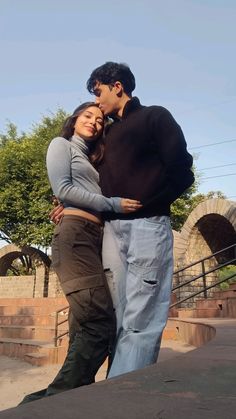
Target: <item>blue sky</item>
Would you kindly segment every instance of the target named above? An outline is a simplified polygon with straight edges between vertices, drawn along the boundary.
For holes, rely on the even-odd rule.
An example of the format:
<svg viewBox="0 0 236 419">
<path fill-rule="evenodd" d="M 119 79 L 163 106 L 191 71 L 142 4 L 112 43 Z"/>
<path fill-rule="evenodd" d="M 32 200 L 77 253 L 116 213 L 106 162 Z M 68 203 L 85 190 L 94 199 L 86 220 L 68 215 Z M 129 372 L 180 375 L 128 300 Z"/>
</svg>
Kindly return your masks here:
<svg viewBox="0 0 236 419">
<path fill-rule="evenodd" d="M 108 60 L 128 63 L 135 75 L 137 85 L 135 93 L 145 105 L 157 104 L 167 107 L 182 127 L 190 150 L 198 156 L 195 164 L 199 171 L 203 169 L 202 180 L 199 191 L 205 193 L 211 190 L 220 190 L 233 199 L 236 197 L 236 176 L 227 176 L 232 173 L 236 173 L 236 158 L 235 154 L 236 138 L 236 75 L 236 0 L 86 0 L 1 0 L 0 11 L 1 86 L 0 105 L 0 131 L 5 132 L 7 120 L 14 122 L 20 130 L 29 131 L 35 122 L 39 122 L 43 115 L 56 111 L 60 106 L 70 113 L 79 104 L 90 97 L 85 87 L 87 79 L 94 68 Z M 213 146 L 197 148 L 198 146 L 227 141 L 227 142 Z"/>
</svg>

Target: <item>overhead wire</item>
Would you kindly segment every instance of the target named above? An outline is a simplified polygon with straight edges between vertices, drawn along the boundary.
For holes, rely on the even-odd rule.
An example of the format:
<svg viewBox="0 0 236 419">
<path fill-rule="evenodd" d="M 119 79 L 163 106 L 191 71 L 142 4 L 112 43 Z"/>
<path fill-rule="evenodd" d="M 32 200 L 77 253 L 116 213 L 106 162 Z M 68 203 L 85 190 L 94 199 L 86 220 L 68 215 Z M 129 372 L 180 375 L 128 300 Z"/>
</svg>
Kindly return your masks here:
<svg viewBox="0 0 236 419">
<path fill-rule="evenodd" d="M 199 171 L 201 171 L 213 169 L 225 167 L 236 165 L 236 163 L 231 163 L 227 164 L 215 166 L 208 167 L 200 169 L 196 169 Z"/>
<path fill-rule="evenodd" d="M 236 174 L 236 173 L 229 173 L 231 174 L 219 175 L 213 176 L 201 178 L 201 180 L 211 179 L 216 178 L 222 177 L 235 176 Z"/>
<path fill-rule="evenodd" d="M 231 139 L 233 140 L 227 140 L 214 143 L 211 143 L 203 145 L 197 146 L 189 147 L 189 150 L 197 149 L 202 148 L 218 145 L 227 143 L 231 143 L 236 141 L 236 139 Z"/>
</svg>

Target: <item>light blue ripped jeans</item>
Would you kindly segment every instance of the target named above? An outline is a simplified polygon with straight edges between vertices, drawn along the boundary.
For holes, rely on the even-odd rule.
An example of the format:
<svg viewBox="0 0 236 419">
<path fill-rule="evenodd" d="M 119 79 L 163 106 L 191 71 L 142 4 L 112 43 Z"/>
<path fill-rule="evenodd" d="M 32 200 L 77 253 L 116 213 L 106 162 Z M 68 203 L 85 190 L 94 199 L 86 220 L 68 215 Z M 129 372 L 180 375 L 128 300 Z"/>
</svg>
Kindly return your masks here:
<svg viewBox="0 0 236 419">
<path fill-rule="evenodd" d="M 103 265 L 107 272 L 107 277 L 117 317 L 117 340 L 114 358 L 107 378 L 109 378 L 144 367 L 156 362 L 159 352 L 162 334 L 167 320 L 171 293 L 173 266 L 173 236 L 168 216 L 157 216 L 148 218 L 129 220 L 113 220 L 105 224 L 103 244 Z"/>
</svg>

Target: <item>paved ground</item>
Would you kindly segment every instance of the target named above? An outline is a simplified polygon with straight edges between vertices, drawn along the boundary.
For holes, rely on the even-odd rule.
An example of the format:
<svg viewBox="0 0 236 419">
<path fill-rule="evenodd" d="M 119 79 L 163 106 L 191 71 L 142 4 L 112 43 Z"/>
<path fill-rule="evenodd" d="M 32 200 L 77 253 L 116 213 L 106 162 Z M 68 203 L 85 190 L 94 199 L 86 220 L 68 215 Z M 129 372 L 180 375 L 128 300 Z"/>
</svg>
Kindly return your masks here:
<svg viewBox="0 0 236 419">
<path fill-rule="evenodd" d="M 236 319 L 196 319 L 196 321 L 213 325 L 217 331 L 214 338 L 204 346 L 148 367 L 108 380 L 104 380 L 94 385 L 81 387 L 46 399 L 40 400 L 0 412 L 0 419 L 76 419 L 167 419 L 235 419 L 236 413 Z M 167 347 L 168 357 L 176 351 Z"/>
<path fill-rule="evenodd" d="M 60 365 L 49 365 L 41 367 L 35 367 L 25 362 L 16 359 L 0 356 L 0 410 L 8 409 L 8 408 L 16 406 L 22 399 L 28 393 L 39 390 L 47 386 L 52 381 L 60 367 Z M 170 341 L 163 341 L 158 362 L 164 361 L 180 355 L 195 348 L 189 345 L 178 342 Z M 99 371 L 96 378 L 96 381 L 105 380 L 106 367 L 104 365 Z"/>
</svg>

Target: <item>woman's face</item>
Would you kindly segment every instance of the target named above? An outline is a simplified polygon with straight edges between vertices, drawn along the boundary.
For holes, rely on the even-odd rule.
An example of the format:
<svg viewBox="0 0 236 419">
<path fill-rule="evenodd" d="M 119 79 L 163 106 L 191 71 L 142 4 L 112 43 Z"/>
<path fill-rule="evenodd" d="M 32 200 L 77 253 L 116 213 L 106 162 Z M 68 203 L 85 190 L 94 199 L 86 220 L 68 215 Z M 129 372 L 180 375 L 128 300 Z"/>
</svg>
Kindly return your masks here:
<svg viewBox="0 0 236 419">
<path fill-rule="evenodd" d="M 102 112 L 98 107 L 94 106 L 90 106 L 81 113 L 77 118 L 74 128 L 74 134 L 76 134 L 85 140 L 94 140 L 98 138 L 101 134 L 103 130 L 104 122 L 104 117 Z"/>
</svg>

